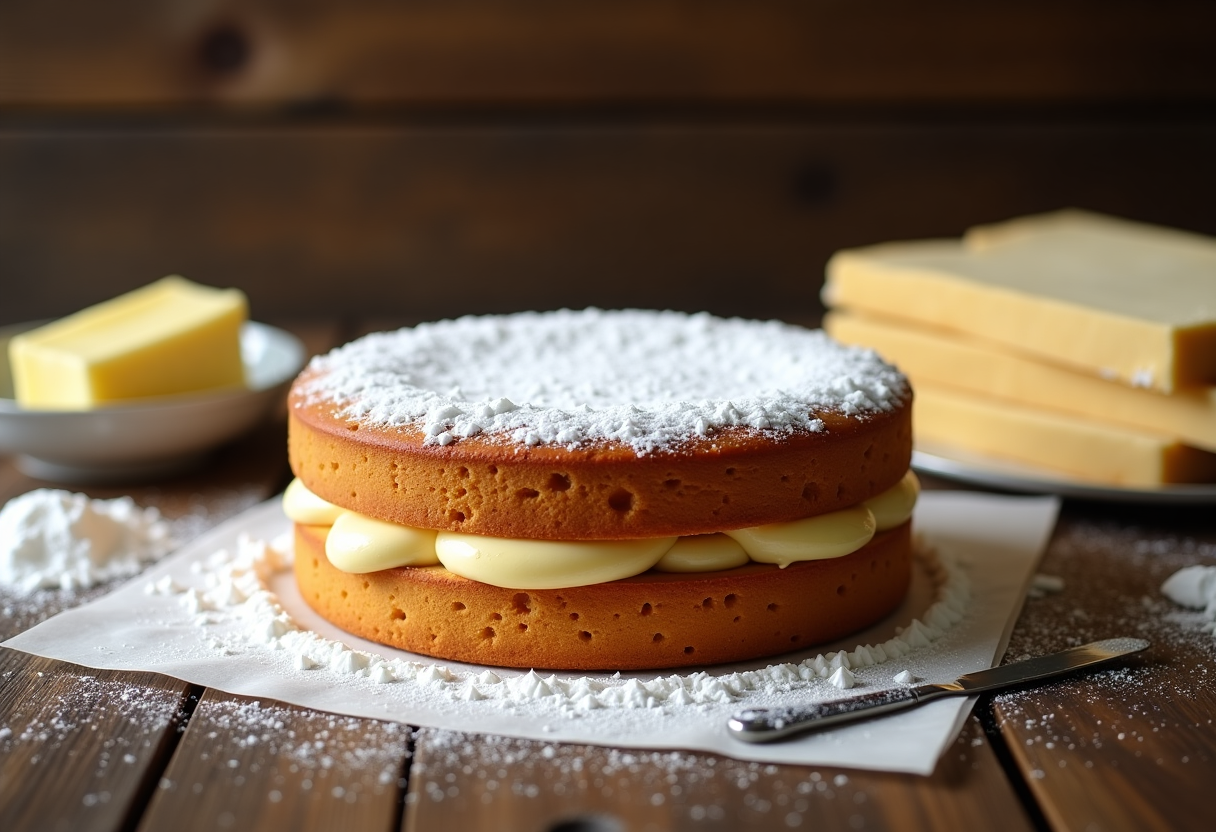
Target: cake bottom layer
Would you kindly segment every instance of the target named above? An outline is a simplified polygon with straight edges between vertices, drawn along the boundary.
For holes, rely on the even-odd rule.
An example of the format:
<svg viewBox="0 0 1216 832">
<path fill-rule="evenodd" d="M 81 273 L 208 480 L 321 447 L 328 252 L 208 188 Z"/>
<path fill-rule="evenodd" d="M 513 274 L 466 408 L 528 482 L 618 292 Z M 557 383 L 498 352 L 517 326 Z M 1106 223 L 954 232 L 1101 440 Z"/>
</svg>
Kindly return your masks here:
<svg viewBox="0 0 1216 832">
<path fill-rule="evenodd" d="M 863 548 L 842 558 L 797 563 L 786 568 L 754 563 L 730 570 L 697 574 L 648 573 L 608 583 L 554 590 L 519 590 L 496 587 L 460 577 L 439 566 L 396 568 L 368 574 L 349 574 L 332 567 L 324 552 L 327 527 L 296 525 L 295 575 L 303 598 L 321 616 L 354 635 L 426 656 L 494 666 L 562 670 L 638 670 L 714 664 L 775 655 L 835 639 L 870 625 L 894 610 L 905 597 L 911 580 L 911 522 L 877 535 Z"/>
</svg>

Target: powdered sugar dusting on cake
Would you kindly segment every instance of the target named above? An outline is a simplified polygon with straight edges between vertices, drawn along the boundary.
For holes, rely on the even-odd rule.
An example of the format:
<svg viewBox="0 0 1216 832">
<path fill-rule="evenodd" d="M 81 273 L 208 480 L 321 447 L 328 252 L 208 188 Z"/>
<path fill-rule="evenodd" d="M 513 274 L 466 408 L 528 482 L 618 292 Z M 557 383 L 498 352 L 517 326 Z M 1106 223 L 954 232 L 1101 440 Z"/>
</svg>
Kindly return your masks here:
<svg viewBox="0 0 1216 832">
<path fill-rule="evenodd" d="M 319 374 L 302 389 L 308 401 L 331 401 L 342 416 L 368 424 L 388 426 L 417 425 L 425 431 L 427 444 L 446 445 L 478 434 L 527 446 L 556 445 L 571 447 L 618 440 L 644 455 L 728 428 L 741 427 L 774 434 L 825 430 L 819 413 L 834 412 L 851 416 L 889 410 L 909 394 L 905 377 L 871 351 L 837 344 L 823 333 L 773 321 L 762 322 L 669 312 L 584 310 L 463 318 L 367 336 L 312 361 L 311 368 Z"/>
</svg>

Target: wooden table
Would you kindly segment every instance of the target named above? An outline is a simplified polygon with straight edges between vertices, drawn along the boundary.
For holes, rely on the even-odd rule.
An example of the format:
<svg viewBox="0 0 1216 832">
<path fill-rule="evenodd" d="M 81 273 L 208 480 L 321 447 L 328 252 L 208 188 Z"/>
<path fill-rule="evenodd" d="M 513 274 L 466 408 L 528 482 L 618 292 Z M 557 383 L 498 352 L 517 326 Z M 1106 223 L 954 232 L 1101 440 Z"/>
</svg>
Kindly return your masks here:
<svg viewBox="0 0 1216 832">
<path fill-rule="evenodd" d="M 1040 571 L 1064 578 L 1064 591 L 1027 600 L 1006 655 L 1010 660 L 1102 637 L 1128 635 L 1152 639 L 1152 651 L 1116 669 L 982 700 L 962 734 L 929 777 L 740 762 L 703 753 L 655 752 L 563 745 L 424 729 L 326 714 L 284 704 L 235 696 L 153 674 L 99 671 L 0 649 L 0 830 L 365 829 L 556 830 L 777 829 L 856 830 L 969 829 L 1168 830 L 1212 828 L 1205 790 L 1216 785 L 1216 638 L 1199 630 L 1196 615 L 1181 614 L 1158 593 L 1162 580 L 1183 564 L 1216 564 L 1216 507 L 1168 508 L 1066 502 Z M 127 493 L 171 517 L 193 517 L 200 530 L 277 493 L 288 480 L 282 418 L 219 452 L 204 471 L 135 489 L 85 488 L 95 498 Z M 55 598 L 35 610 L 16 602 L 0 616 L 0 637 L 7 637 L 94 593 Z M 22 475 L 10 460 L 0 460 L 0 502 L 45 484 Z M 369 327 L 296 326 L 314 352 Z"/>
</svg>

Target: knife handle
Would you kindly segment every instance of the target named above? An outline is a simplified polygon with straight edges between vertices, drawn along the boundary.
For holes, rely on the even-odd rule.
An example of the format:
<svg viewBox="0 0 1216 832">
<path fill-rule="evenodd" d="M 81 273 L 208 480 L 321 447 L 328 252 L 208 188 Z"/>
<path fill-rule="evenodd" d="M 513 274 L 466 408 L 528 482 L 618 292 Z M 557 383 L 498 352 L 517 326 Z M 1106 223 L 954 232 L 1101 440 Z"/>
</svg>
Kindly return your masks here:
<svg viewBox="0 0 1216 832">
<path fill-rule="evenodd" d="M 884 690 L 848 698 L 823 702 L 803 707 L 788 707 L 764 709 L 747 709 L 728 720 L 728 732 L 737 739 L 755 743 L 770 741 L 808 730 L 816 730 L 846 722 L 909 708 L 937 695 L 948 692 L 936 685 L 917 686 Z"/>
</svg>

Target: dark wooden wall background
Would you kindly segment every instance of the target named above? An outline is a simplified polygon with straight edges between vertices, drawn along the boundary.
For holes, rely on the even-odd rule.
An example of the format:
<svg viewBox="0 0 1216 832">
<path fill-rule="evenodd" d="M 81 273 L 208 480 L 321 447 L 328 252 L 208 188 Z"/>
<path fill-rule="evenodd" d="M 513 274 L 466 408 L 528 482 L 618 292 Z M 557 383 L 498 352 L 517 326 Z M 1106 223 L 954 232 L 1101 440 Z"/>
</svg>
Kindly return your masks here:
<svg viewBox="0 0 1216 832">
<path fill-rule="evenodd" d="M 1003 0 L 996 2 L 620 0 L 610 2 L 447 0 L 304 2 L 196 0 L 0 0 L 0 323 L 59 315 L 172 272 L 248 291 L 258 318 L 347 315 L 421 319 L 465 313 L 594 304 L 656 306 L 805 320 L 816 318 L 823 263 L 835 248 L 885 239 L 958 234 L 966 225 L 1072 204 L 1216 234 L 1216 5 L 1209 0 L 1099 1 Z"/>
</svg>

